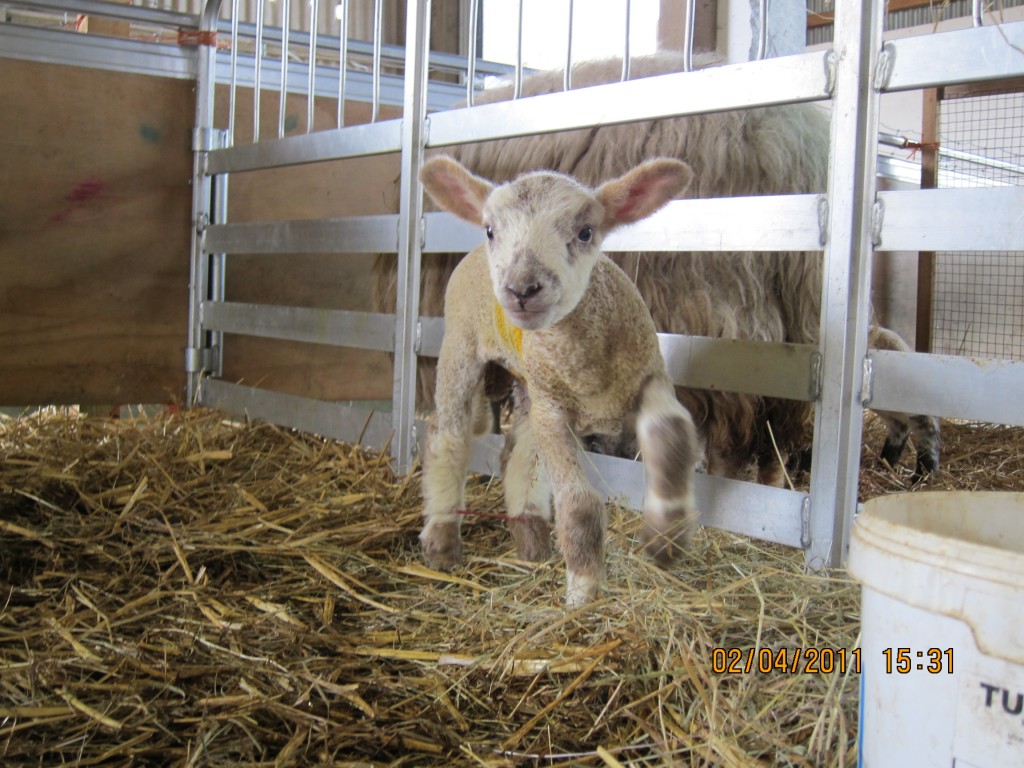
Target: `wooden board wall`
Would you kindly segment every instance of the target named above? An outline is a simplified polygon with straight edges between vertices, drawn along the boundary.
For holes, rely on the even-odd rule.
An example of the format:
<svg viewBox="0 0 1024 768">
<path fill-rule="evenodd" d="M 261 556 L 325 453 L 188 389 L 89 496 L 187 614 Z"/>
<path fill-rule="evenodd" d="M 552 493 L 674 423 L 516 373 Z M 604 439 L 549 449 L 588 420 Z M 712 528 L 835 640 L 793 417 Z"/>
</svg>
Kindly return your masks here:
<svg viewBox="0 0 1024 768">
<path fill-rule="evenodd" d="M 190 141 L 194 100 L 191 83 L 0 58 L 0 101 L 4 106 L 4 126 L 0 134 L 0 350 L 0 405 L 143 402 L 163 402 L 180 396 L 187 311 L 191 157 Z"/>
<path fill-rule="evenodd" d="M 6 122 L 0 134 L 0 323 L 0 405 L 156 403 L 181 400 L 184 389 L 184 350 L 187 340 L 191 191 L 191 131 L 194 121 L 194 90 L 191 82 L 0 58 L 0 95 Z M 232 176 L 230 214 L 233 220 L 287 219 L 394 212 L 398 157 L 383 156 Z M 290 345 L 253 339 L 228 339 L 225 377 L 280 390 L 332 399 L 389 398 L 391 365 L 385 355 L 319 346 Z M 372 256 L 301 256 L 289 257 L 230 257 L 228 276 L 228 299 L 370 310 Z M 278 94 L 263 94 L 260 125 L 264 137 L 277 135 Z M 286 108 L 288 135 L 306 130 L 305 99 L 290 96 Z M 252 124 L 252 97 L 241 94 L 238 113 L 239 143 L 248 141 L 243 128 Z M 333 119 L 337 103 L 318 99 L 316 127 Z M 348 124 L 367 120 L 366 105 L 348 104 Z M 227 115 L 224 93 L 219 94 L 219 114 Z"/>
</svg>

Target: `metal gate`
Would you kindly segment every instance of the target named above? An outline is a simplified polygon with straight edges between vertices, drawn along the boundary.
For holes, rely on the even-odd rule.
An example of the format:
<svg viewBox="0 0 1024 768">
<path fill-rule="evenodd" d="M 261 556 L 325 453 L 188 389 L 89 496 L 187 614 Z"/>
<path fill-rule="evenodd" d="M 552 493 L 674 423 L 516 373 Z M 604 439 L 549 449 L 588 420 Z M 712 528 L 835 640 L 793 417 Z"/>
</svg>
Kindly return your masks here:
<svg viewBox="0 0 1024 768">
<path fill-rule="evenodd" d="M 718 388 L 815 402 L 814 459 L 809 494 L 699 475 L 695 484 L 703 523 L 805 549 L 810 567 L 838 564 L 844 558 L 856 506 L 863 408 L 1024 425 L 1024 364 L 867 349 L 871 256 L 876 251 L 1024 251 L 1024 189 L 1012 188 L 878 192 L 876 188 L 878 115 L 881 94 L 1024 74 L 1024 23 L 988 26 L 882 43 L 883 3 L 839 0 L 835 3 L 835 43 L 829 50 L 636 80 L 494 104 L 452 107 L 472 91 L 486 64 L 476 56 L 475 10 L 470 13 L 466 56 L 430 53 L 430 1 L 407 2 L 404 50 L 384 45 L 380 29 L 381 0 L 375 4 L 375 39 L 358 51 L 369 60 L 369 72 L 350 72 L 326 59 L 344 63 L 350 52 L 344 24 L 337 35 L 289 33 L 287 21 L 273 30 L 261 18 L 242 25 L 237 0 L 225 19 L 221 0 L 208 0 L 201 21 L 194 178 L 194 225 L 188 365 L 190 396 L 200 403 L 328 436 L 390 449 L 398 470 L 410 470 L 422 435 L 414 414 L 417 359 L 438 354 L 443 326 L 418 314 L 421 254 L 467 250 L 478 239 L 444 214 L 424 214 L 418 171 L 428 148 L 616 123 L 788 103 L 832 101 L 829 183 L 826 194 L 674 201 L 671 227 L 640 225 L 617 237 L 617 250 L 818 250 L 824 260 L 820 344 L 782 346 L 663 335 L 662 351 L 678 385 Z M 231 223 L 225 216 L 232 173 L 386 153 L 401 155 L 399 214 L 341 219 Z M 288 395 L 230 383 L 219 376 L 225 333 L 393 351 L 395 359 L 391 413 Z M 224 269 L 232 254 L 318 252 L 398 254 L 398 302 L 394 315 L 225 302 Z M 261 137 L 257 143 L 234 145 L 234 106 L 227 131 L 215 128 L 214 98 L 217 81 L 256 88 L 257 100 L 303 90 L 309 96 L 340 94 L 337 126 L 296 136 Z M 594 455 L 591 459 L 601 487 L 635 508 L 641 506 L 642 467 L 634 462 Z M 370 99 L 377 117 L 382 91 L 401 88 L 402 117 L 342 128 L 344 97 Z M 476 442 L 471 469 L 497 474 L 497 446 L 494 436 Z M 745 374 L 753 358 L 763 362 L 769 373 L 754 383 Z M 745 226 L 710 232 L 700 224 L 743 220 Z M 457 74 L 461 83 L 427 77 L 431 71 Z M 686 1 L 684 18 L 692 32 L 695 0 Z M 217 36 L 231 35 L 230 50 L 218 49 Z M 521 60 L 510 73 L 518 85 L 524 76 Z M 700 349 L 701 371 L 686 363 Z"/>
</svg>

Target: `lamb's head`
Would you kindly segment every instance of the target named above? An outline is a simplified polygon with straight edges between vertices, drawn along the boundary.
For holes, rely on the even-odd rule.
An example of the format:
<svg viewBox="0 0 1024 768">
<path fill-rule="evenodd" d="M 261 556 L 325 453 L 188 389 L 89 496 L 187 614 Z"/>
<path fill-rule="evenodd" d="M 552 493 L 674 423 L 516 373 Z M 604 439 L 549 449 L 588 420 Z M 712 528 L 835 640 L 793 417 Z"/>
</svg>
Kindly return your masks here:
<svg viewBox="0 0 1024 768">
<path fill-rule="evenodd" d="M 569 314 L 584 295 L 605 234 L 622 225 L 632 223 L 650 215 L 690 184 L 692 172 L 687 164 L 671 159 L 649 160 L 619 178 L 592 189 L 563 174 L 542 171 L 525 174 L 511 182 L 497 187 L 474 175 L 450 157 L 434 157 L 423 166 L 420 176 L 430 196 L 443 208 L 469 222 L 484 228 L 488 241 L 488 254 L 493 291 L 512 323 L 527 331 L 548 328 Z"/>
</svg>

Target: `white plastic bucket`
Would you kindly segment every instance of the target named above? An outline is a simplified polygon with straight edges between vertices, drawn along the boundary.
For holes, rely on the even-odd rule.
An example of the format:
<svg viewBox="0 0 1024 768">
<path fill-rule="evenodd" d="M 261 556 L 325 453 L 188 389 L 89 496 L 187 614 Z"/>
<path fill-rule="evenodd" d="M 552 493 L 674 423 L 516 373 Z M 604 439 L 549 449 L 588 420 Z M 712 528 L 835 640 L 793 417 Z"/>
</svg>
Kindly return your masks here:
<svg viewBox="0 0 1024 768">
<path fill-rule="evenodd" d="M 859 765 L 868 768 L 901 767 L 1004 768 L 1024 765 L 1024 493 L 931 492 L 891 495 L 866 502 L 853 527 L 848 569 L 862 584 L 861 689 Z"/>
</svg>

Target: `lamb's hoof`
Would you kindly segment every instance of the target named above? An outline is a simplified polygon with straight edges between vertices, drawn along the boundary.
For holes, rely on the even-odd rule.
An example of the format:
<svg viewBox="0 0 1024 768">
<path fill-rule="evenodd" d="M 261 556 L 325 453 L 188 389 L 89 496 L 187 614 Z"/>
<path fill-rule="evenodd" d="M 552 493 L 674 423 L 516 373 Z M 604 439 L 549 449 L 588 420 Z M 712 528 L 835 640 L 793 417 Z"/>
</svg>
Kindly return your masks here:
<svg viewBox="0 0 1024 768">
<path fill-rule="evenodd" d="M 578 574 L 568 571 L 566 586 L 566 607 L 571 608 L 576 608 L 594 600 L 598 595 L 600 587 L 600 578 L 595 578 Z"/>
<path fill-rule="evenodd" d="M 549 523 L 541 518 L 528 516 L 511 521 L 510 525 L 518 556 L 522 560 L 532 562 L 544 562 L 552 556 L 552 546 L 551 527 Z"/>
<path fill-rule="evenodd" d="M 428 524 L 420 535 L 423 548 L 424 557 L 428 565 L 439 570 L 450 570 L 461 564 L 463 558 L 462 545 L 458 522 Z"/>
<path fill-rule="evenodd" d="M 659 567 L 666 568 L 672 564 L 680 558 L 691 542 L 699 514 L 693 512 L 680 515 L 669 525 L 662 527 L 656 527 L 646 522 L 641 533 L 640 542 L 643 549 L 654 561 Z"/>
</svg>

